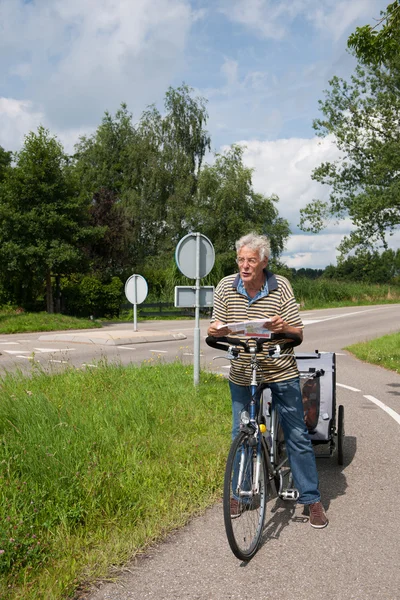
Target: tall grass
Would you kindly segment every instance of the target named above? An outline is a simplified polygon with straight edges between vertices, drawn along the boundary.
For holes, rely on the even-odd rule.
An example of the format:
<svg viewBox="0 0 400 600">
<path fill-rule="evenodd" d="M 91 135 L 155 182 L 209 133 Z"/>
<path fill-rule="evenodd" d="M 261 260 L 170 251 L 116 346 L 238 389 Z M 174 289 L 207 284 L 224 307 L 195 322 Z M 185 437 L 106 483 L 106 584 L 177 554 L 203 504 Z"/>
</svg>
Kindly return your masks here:
<svg viewBox="0 0 400 600">
<path fill-rule="evenodd" d="M 193 388 L 193 370 L 178 363 L 122 367 L 115 365 L 102 365 L 96 370 L 77 371 L 72 369 L 61 374 L 35 373 L 30 379 L 20 375 L 8 375 L 0 382 L 0 552 L 0 598 L 50 600 L 65 597 L 76 589 L 80 583 L 105 574 L 110 564 L 122 564 L 147 544 L 187 521 L 194 512 L 211 504 L 220 493 L 223 469 L 230 438 L 230 406 L 228 386 L 220 376 L 202 373 L 199 389 Z"/>
<path fill-rule="evenodd" d="M 300 304 L 302 309 L 323 308 L 331 306 L 339 306 L 356 304 L 373 304 L 389 302 L 400 302 L 400 286 L 376 284 L 368 284 L 325 279 L 321 278 L 316 280 L 312 280 L 305 278 L 293 280 L 293 289 L 297 300 Z"/>
<path fill-rule="evenodd" d="M 15 310 L 4 307 L 0 309 L 0 334 L 8 334 L 24 332 L 49 331 L 59 330 L 78 329 L 101 327 L 101 324 L 95 322 L 88 319 L 82 319 L 59 314 L 49 314 L 45 312 L 35 313 L 16 312 Z"/>
</svg>

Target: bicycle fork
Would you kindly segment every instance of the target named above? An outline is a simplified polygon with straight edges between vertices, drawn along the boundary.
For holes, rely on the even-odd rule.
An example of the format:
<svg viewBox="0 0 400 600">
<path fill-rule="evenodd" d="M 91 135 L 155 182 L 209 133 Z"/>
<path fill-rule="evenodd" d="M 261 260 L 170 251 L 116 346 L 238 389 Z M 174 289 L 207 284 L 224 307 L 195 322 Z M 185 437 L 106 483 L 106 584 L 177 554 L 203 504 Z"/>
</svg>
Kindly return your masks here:
<svg viewBox="0 0 400 600">
<path fill-rule="evenodd" d="M 238 496 L 247 497 L 252 497 L 260 493 L 260 476 L 262 465 L 262 439 L 257 422 L 255 393 L 257 388 L 256 371 L 256 363 L 252 371 L 251 391 L 252 397 L 249 408 L 249 425 L 253 431 L 252 435 L 249 439 L 249 448 L 242 446 L 239 467 L 237 490 Z M 248 475 L 245 470 L 251 468 L 251 490 L 243 490 L 243 483 Z M 251 457 L 245 455 L 250 452 L 253 453 Z M 254 461 L 254 452 L 256 455 Z"/>
</svg>

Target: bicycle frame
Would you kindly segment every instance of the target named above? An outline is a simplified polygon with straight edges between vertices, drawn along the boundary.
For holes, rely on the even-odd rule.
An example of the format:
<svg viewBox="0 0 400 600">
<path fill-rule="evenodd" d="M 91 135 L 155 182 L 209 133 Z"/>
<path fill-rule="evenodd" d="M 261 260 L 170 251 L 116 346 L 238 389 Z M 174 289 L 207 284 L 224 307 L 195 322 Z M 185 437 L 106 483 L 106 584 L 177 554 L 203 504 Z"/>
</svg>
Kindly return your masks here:
<svg viewBox="0 0 400 600">
<path fill-rule="evenodd" d="M 242 346 L 251 356 L 250 364 L 252 373 L 250 387 L 252 397 L 249 406 L 249 421 L 242 426 L 250 426 L 254 437 L 254 444 L 257 454 L 255 465 L 255 471 L 252 478 L 252 490 L 242 490 L 241 486 L 244 476 L 244 465 L 246 461 L 243 448 L 240 460 L 237 487 L 237 493 L 239 497 L 251 497 L 258 494 L 259 488 L 262 452 L 265 453 L 268 475 L 273 492 L 285 500 L 297 500 L 299 491 L 291 488 L 292 482 L 292 477 L 287 455 L 278 464 L 278 445 L 279 441 L 277 438 L 279 426 L 277 410 L 271 399 L 270 410 L 270 417 L 265 437 L 260 429 L 261 416 L 263 411 L 263 399 L 261 390 L 259 401 L 259 416 L 257 412 L 257 401 L 256 397 L 259 387 L 257 383 L 257 375 L 258 367 L 257 354 L 263 348 L 263 341 L 253 339 L 256 345 L 252 346 L 246 343 L 228 337 L 220 340 L 231 344 L 228 349 L 228 357 L 233 361 L 238 355 L 238 351 L 234 351 L 233 343 Z M 210 343 L 210 338 L 206 338 L 208 344 L 220 349 L 227 349 L 226 346 L 222 346 L 216 338 Z M 284 490 L 284 483 L 283 479 L 286 474 L 281 472 L 287 464 L 287 474 L 289 475 L 288 488 Z M 280 346 L 270 353 L 271 358 L 282 355 Z M 298 344 L 298 340 L 293 344 L 287 344 L 286 347 Z"/>
</svg>

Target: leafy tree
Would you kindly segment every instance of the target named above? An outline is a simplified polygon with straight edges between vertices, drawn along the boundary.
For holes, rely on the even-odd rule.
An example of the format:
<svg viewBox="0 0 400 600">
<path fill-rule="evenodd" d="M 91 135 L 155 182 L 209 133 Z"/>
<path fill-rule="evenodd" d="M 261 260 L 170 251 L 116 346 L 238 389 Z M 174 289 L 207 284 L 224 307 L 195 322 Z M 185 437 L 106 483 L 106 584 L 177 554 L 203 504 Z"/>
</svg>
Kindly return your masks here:
<svg viewBox="0 0 400 600">
<path fill-rule="evenodd" d="M 400 13 L 400 2 L 398 0 L 388 5 L 386 11 L 381 11 L 381 15 L 374 27 L 368 24 L 364 26 L 356 28 L 355 32 L 351 34 L 348 40 L 348 47 L 354 51 L 359 60 L 366 64 L 385 64 L 392 59 L 395 59 L 399 51 L 398 47 L 399 39 Z"/>
<path fill-rule="evenodd" d="M 184 84 L 176 89 L 170 87 L 166 93 L 164 105 L 165 112 L 162 116 L 155 106 L 151 106 L 143 114 L 137 129 L 140 142 L 133 147 L 132 160 L 136 175 L 136 180 L 127 199 L 127 205 L 133 213 L 141 216 L 140 220 L 136 219 L 136 240 L 141 244 L 136 250 L 136 255 L 144 259 L 148 256 L 163 255 L 173 250 L 180 238 L 191 230 L 199 178 L 205 154 L 210 148 L 210 138 L 205 128 L 207 121 L 206 101 L 202 98 L 193 98 L 191 88 Z"/>
<path fill-rule="evenodd" d="M 280 218 L 276 207 L 277 197 L 273 196 L 269 198 L 254 192 L 252 185 L 252 170 L 243 164 L 243 148 L 234 144 L 225 154 L 217 155 L 214 164 L 205 166 L 200 174 L 196 213 L 193 217 L 193 224 L 212 241 L 215 248 L 218 260 L 222 262 L 222 268 L 225 273 L 230 272 L 235 268 L 235 241 L 244 234 L 253 231 L 269 235 L 271 243 L 272 257 L 277 258 L 283 250 L 285 242 L 290 232 L 288 222 L 284 219 Z"/>
<path fill-rule="evenodd" d="M 3 147 L 1 145 L 0 148 L 0 183 L 1 183 L 5 176 L 5 172 L 7 168 L 11 163 L 12 157 L 12 153 L 9 151 L 5 151 Z"/>
<path fill-rule="evenodd" d="M 132 119 L 132 115 L 128 112 L 126 104 L 123 103 L 114 116 L 106 111 L 100 125 L 92 136 L 82 136 L 75 147 L 74 161 L 76 175 L 80 183 L 81 194 L 86 196 L 87 200 L 91 201 L 94 193 L 102 189 L 109 190 L 118 198 L 131 176 L 130 149 L 136 138 L 136 134 Z"/>
<path fill-rule="evenodd" d="M 302 278 L 313 279 L 311 280 L 317 279 L 322 276 L 322 275 L 324 271 L 323 269 L 301 268 L 299 269 L 292 269 L 293 277 L 296 278 Z"/>
<path fill-rule="evenodd" d="M 384 18 L 385 24 L 380 32 L 376 32 L 369 26 L 359 29 L 350 38 L 349 42 L 359 60 L 356 69 L 349 83 L 337 77 L 332 79 L 324 102 L 319 102 L 323 117 L 314 121 L 314 128 L 321 137 L 332 135 L 341 154 L 338 161 L 322 163 L 312 174 L 312 178 L 331 187 L 329 202 L 314 201 L 301 211 L 301 227 L 306 231 L 320 231 L 328 219 L 349 217 L 356 228 L 343 241 L 339 248 L 344 254 L 355 248 L 368 248 L 378 242 L 387 248 L 386 237 L 398 228 L 400 221 L 400 50 L 400 25 L 398 2 L 388 6 Z"/>
<path fill-rule="evenodd" d="M 113 213 L 115 217 L 107 222 L 109 241 L 105 240 L 105 246 L 112 240 L 125 240 L 129 244 L 120 255 L 120 266 L 142 266 L 149 257 L 164 256 L 173 249 L 180 237 L 189 231 L 190 225 L 187 215 L 194 203 L 198 178 L 205 152 L 210 148 L 210 140 L 205 128 L 207 117 L 204 98 L 192 98 L 192 91 L 186 84 L 176 89 L 170 88 L 166 93 L 163 116 L 153 105 L 146 109 L 136 127 L 132 122 L 132 116 L 123 104 L 114 117 L 107 112 L 94 136 L 81 138 L 76 147 L 75 161 L 77 178 L 81 183 L 82 193 L 91 203 L 96 204 L 100 199 L 113 198 Z M 102 246 L 98 245 L 89 250 L 92 259 Z"/>
<path fill-rule="evenodd" d="M 400 250 L 394 251 L 390 249 L 382 252 L 375 251 L 371 252 L 366 250 L 361 249 L 355 254 L 346 258 L 339 259 L 337 267 L 331 265 L 324 270 L 324 278 L 336 279 L 350 281 L 357 281 L 376 284 L 382 284 L 395 283 L 400 274 Z"/>
<path fill-rule="evenodd" d="M 39 127 L 37 133 L 32 132 L 27 135 L 22 150 L 16 154 L 16 164 L 12 169 L 8 169 L 1 188 L 0 207 L 0 261 L 3 266 L 3 277 L 13 286 L 16 300 L 21 303 L 32 301 L 37 292 L 37 287 L 45 281 L 46 291 L 46 306 L 48 312 L 54 312 L 53 295 L 53 275 L 58 282 L 60 275 L 82 268 L 82 245 L 88 237 L 102 233 L 88 225 L 88 206 L 78 196 L 74 187 L 67 160 L 60 143 L 44 127 Z"/>
</svg>

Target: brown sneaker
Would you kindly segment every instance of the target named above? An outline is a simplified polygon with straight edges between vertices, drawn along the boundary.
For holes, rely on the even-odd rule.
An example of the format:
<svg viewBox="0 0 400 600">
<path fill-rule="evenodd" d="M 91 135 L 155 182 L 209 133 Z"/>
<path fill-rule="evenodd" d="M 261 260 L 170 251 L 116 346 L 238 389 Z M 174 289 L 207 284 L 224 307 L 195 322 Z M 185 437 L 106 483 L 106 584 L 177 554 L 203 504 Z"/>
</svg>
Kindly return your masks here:
<svg viewBox="0 0 400 600">
<path fill-rule="evenodd" d="M 317 502 L 309 505 L 309 521 L 311 526 L 315 528 L 323 528 L 327 526 L 329 522 L 321 502 Z"/>
<path fill-rule="evenodd" d="M 230 500 L 230 513 L 231 519 L 238 518 L 242 513 L 244 508 L 242 503 L 237 500 L 238 499 L 232 498 Z"/>
</svg>

